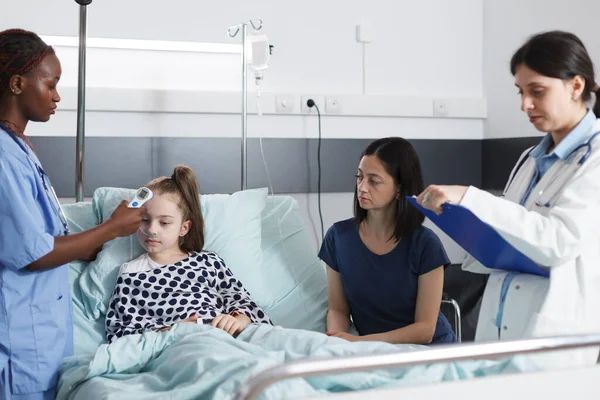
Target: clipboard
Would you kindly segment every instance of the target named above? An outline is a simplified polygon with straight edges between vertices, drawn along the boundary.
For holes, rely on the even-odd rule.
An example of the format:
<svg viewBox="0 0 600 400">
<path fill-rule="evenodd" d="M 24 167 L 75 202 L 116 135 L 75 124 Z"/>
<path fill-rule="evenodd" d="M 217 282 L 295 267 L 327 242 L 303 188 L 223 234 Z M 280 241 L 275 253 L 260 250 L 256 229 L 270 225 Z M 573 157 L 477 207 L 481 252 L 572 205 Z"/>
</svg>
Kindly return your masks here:
<svg viewBox="0 0 600 400">
<path fill-rule="evenodd" d="M 443 212 L 440 216 L 429 210 L 424 208 L 416 202 L 416 197 L 406 196 L 407 200 L 466 251 L 484 266 L 488 268 L 532 274 L 549 278 L 549 271 L 539 266 L 516 249 L 504 239 L 489 225 L 481 220 L 465 207 L 459 205 L 443 204 Z"/>
</svg>

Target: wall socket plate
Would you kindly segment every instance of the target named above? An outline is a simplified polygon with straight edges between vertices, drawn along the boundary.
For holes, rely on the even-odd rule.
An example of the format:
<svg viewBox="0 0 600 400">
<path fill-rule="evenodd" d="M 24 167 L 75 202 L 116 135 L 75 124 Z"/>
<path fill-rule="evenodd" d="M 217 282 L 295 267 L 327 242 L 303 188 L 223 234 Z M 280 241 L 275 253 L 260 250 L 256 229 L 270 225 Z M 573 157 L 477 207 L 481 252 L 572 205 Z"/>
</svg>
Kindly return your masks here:
<svg viewBox="0 0 600 400">
<path fill-rule="evenodd" d="M 437 117 L 447 117 L 449 114 L 448 106 L 446 101 L 442 100 L 434 100 L 433 105 L 433 115 Z"/>
<path fill-rule="evenodd" d="M 303 95 L 301 98 L 301 110 L 303 114 L 307 114 L 314 113 L 316 114 L 316 110 L 313 106 L 313 108 L 309 108 L 307 105 L 307 100 L 312 99 L 319 108 L 320 111 L 322 112 L 324 108 L 320 97 L 316 95 Z"/>
<path fill-rule="evenodd" d="M 294 96 L 290 95 L 277 95 L 275 100 L 276 102 L 276 108 L 275 106 L 276 113 L 289 114 L 293 114 L 295 106 Z"/>
<path fill-rule="evenodd" d="M 325 103 L 325 112 L 328 114 L 340 114 L 342 111 L 342 103 L 340 97 L 336 96 L 326 96 Z"/>
</svg>

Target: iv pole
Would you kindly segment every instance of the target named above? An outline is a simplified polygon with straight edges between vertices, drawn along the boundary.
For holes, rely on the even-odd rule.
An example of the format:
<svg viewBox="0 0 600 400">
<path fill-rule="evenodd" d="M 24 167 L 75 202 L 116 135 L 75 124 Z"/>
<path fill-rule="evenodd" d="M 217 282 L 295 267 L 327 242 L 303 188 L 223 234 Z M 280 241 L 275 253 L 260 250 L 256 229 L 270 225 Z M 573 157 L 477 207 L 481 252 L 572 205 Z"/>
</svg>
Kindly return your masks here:
<svg viewBox="0 0 600 400">
<path fill-rule="evenodd" d="M 255 32 L 260 30 L 262 27 L 262 20 L 250 20 L 243 23 L 229 27 L 227 31 L 228 34 L 231 38 L 236 37 L 240 30 L 242 31 L 242 144 L 241 167 L 241 189 L 246 191 L 247 187 L 247 76 L 246 53 L 246 41 L 248 24 L 250 25 Z"/>
<path fill-rule="evenodd" d="M 92 3 L 92 0 L 74 0 L 80 5 L 79 28 L 79 55 L 78 90 L 77 115 L 76 159 L 76 202 L 81 202 L 84 200 L 83 185 L 83 170 L 84 148 L 85 120 L 85 96 L 86 74 L 86 48 L 87 26 L 87 6 Z"/>
</svg>

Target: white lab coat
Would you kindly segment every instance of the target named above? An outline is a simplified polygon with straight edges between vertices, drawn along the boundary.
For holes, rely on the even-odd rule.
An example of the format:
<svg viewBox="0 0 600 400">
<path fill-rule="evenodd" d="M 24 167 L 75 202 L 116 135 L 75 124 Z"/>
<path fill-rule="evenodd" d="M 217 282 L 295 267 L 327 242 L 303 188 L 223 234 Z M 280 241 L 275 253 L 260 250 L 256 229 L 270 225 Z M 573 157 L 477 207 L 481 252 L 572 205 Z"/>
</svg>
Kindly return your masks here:
<svg viewBox="0 0 600 400">
<path fill-rule="evenodd" d="M 499 340 L 585 333 L 600 333 L 600 137 L 592 142 L 592 153 L 582 166 L 569 172 L 564 170 L 564 162 L 559 160 L 545 173 L 531 193 L 524 207 L 519 204 L 534 174 L 535 160 L 528 158 L 505 189 L 504 199 L 470 186 L 461 202 L 482 220 L 490 225 L 508 242 L 539 265 L 550 268 L 550 278 L 524 274 L 517 275 L 510 284 L 506 297 L 501 330 L 497 329 L 496 322 L 502 285 L 507 273 L 488 269 L 469 256 L 463 265 L 463 269 L 475 272 L 491 274 L 483 297 L 476 334 L 476 341 Z M 590 365 L 598 360 L 598 348 L 582 350 L 571 350 L 552 353 L 543 357 L 534 357 L 536 364 L 545 369 Z M 551 207 L 537 206 L 536 202 L 539 191 L 561 182 L 567 181 L 554 197 L 550 192 L 541 196 L 544 204 L 547 196 L 552 196 Z M 600 120 L 597 120 L 592 132 L 600 132 Z"/>
</svg>

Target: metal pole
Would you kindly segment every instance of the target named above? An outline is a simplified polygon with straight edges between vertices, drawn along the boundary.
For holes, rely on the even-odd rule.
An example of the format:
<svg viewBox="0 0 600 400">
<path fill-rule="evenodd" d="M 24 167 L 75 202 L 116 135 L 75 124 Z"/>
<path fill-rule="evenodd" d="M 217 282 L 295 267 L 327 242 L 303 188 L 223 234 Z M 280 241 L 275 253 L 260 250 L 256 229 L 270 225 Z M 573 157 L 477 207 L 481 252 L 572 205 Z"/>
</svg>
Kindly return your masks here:
<svg viewBox="0 0 600 400">
<path fill-rule="evenodd" d="M 87 27 L 87 7 L 93 0 L 75 0 L 80 6 L 79 29 L 79 65 L 78 88 L 77 119 L 76 156 L 76 202 L 80 202 L 84 201 L 83 184 L 84 146 L 85 124 L 85 107 L 86 65 L 86 49 Z"/>
<path fill-rule="evenodd" d="M 241 190 L 247 190 L 247 76 L 246 53 L 246 47 L 247 25 L 245 22 L 242 26 L 242 152 L 241 161 L 242 165 L 241 184 Z"/>
<path fill-rule="evenodd" d="M 227 31 L 228 35 L 232 38 L 237 36 L 240 31 L 242 32 L 242 139 L 241 172 L 241 189 L 246 191 L 247 187 L 247 81 L 246 42 L 248 25 L 251 25 L 253 31 L 259 31 L 262 27 L 262 20 L 250 20 L 243 23 L 229 27 Z"/>
</svg>

